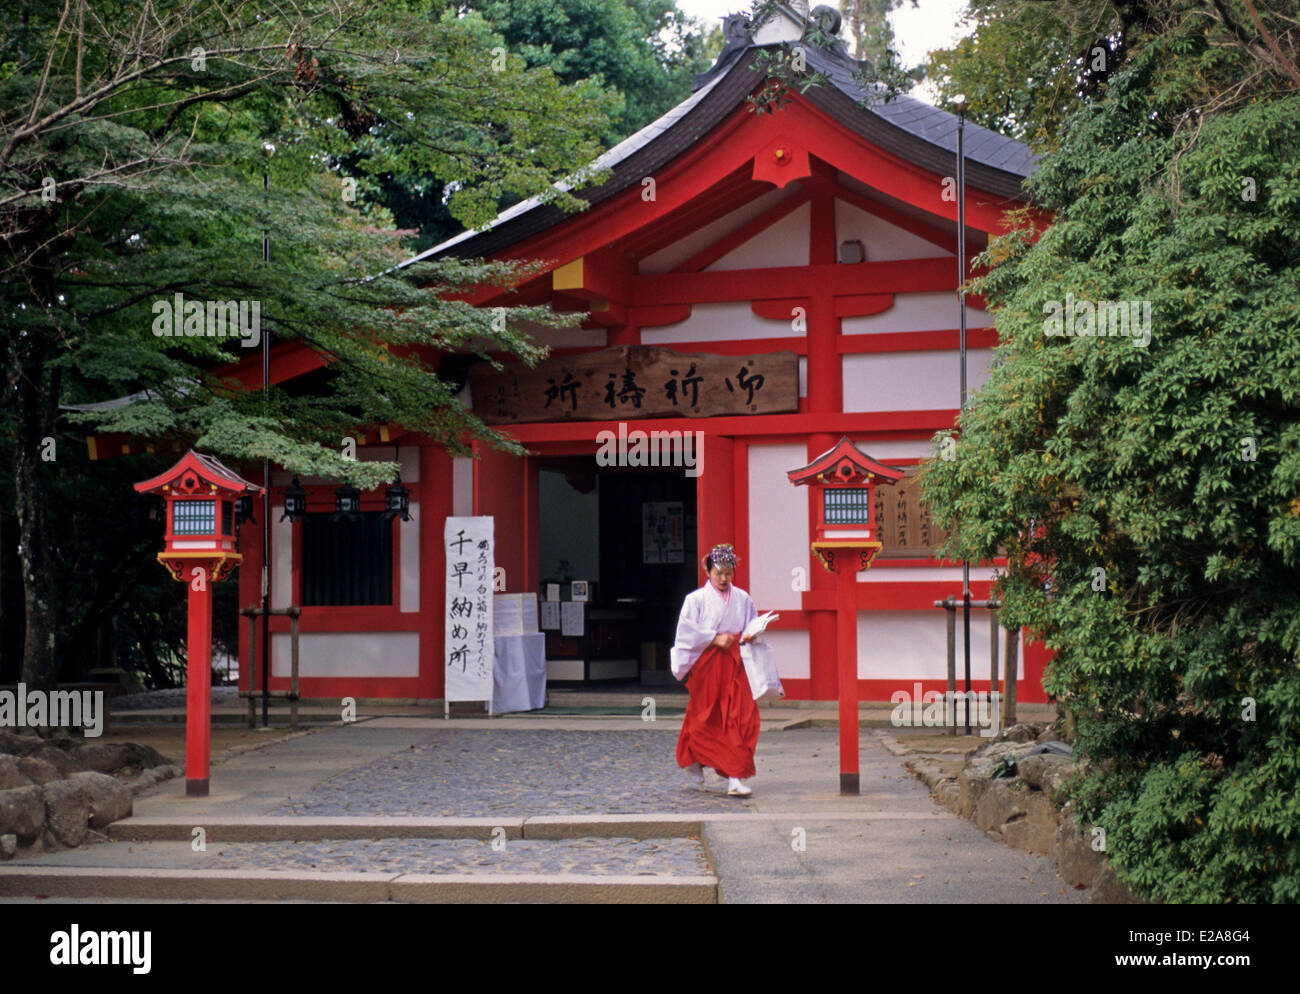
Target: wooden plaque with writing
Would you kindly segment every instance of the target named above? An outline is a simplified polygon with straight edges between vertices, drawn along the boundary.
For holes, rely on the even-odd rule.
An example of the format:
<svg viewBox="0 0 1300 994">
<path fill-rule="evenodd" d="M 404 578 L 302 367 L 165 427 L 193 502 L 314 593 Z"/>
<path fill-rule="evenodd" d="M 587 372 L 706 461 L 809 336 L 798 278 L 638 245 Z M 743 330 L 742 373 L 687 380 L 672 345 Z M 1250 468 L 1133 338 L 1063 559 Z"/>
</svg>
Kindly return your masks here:
<svg viewBox="0 0 1300 994">
<path fill-rule="evenodd" d="M 902 479 L 892 486 L 876 486 L 876 527 L 883 546 L 879 558 L 928 558 L 947 538 L 948 532 L 935 526 L 928 507 L 920 498 L 919 467 L 913 466 L 906 470 Z"/>
<path fill-rule="evenodd" d="M 798 359 L 793 351 L 743 356 L 726 356 L 680 352 L 652 346 L 619 346 L 595 352 L 547 359 L 532 369 L 512 362 L 499 372 L 482 363 L 471 370 L 469 380 L 474 413 L 489 425 L 574 420 L 625 420 L 679 416 L 688 417 L 796 412 L 798 408 Z"/>
</svg>

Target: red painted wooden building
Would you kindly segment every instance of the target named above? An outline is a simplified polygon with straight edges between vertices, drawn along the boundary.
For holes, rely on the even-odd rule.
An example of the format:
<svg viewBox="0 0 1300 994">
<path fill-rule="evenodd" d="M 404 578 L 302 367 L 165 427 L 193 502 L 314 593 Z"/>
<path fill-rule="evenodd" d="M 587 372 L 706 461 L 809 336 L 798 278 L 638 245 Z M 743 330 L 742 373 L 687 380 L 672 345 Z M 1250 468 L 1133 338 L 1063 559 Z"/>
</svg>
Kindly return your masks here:
<svg viewBox="0 0 1300 994">
<path fill-rule="evenodd" d="M 340 554 L 328 520 L 337 481 L 303 479 L 310 512 L 302 523 L 280 522 L 288 473 L 272 473 L 272 607 L 301 606 L 303 696 L 440 699 L 444 685 L 444 518 L 491 514 L 507 592 L 543 591 L 546 582 L 590 582 L 588 659 L 552 658 L 551 678 L 662 677 L 661 659 L 684 594 L 704 581 L 699 559 L 714 543 L 731 542 L 741 557 L 735 581 L 781 618 L 768 632 L 789 697 L 829 700 L 836 696 L 833 581 L 808 548 L 818 509 L 786 477 L 846 436 L 871 456 L 908 474 L 878 502 L 885 549 L 858 581 L 858 681 L 862 699 L 888 700 L 894 690 L 945 686 L 945 619 L 933 601 L 961 592 L 961 565 L 932 556 L 940 539 L 909 483 L 918 461 L 933 454 L 932 435 L 955 422 L 959 393 L 954 116 L 907 97 L 867 105 L 845 50 L 804 49 L 807 65 L 830 79 L 769 114 L 755 114 L 747 100 L 765 81 L 751 66 L 756 47 L 799 38 L 799 24 L 785 16 L 750 37 L 741 19 L 727 19 L 727 46 L 688 100 L 602 157 L 610 180 L 582 194 L 592 207 L 572 216 L 530 201 L 510 208 L 487 231 L 463 233 L 426 254 L 546 261 L 545 270 L 509 294 L 485 290 L 473 302 L 480 307 L 544 304 L 585 314 L 580 328 L 531 330 L 553 355 L 538 372 L 498 375 L 459 356 L 443 357 L 443 377 L 465 377 L 464 402 L 528 448 L 526 458 L 481 448 L 476 459 L 452 458 L 443 448 L 406 435 L 396 439 L 403 483 L 411 489 L 411 522 L 392 522 L 370 513 L 358 546 Z M 1005 228 L 1003 212 L 1026 205 L 1021 185 L 1033 162 L 1024 145 L 967 124 L 967 259 Z M 996 335 L 978 297 L 966 298 L 971 390 L 985 380 Z M 260 528 L 243 535 L 240 603 L 260 600 Z M 1022 647 L 1021 701 L 1042 701 L 1043 649 Z M 272 689 L 288 686 L 287 620 L 272 619 Z M 988 688 L 987 618 L 977 611 L 972 638 L 974 689 Z M 302 346 L 287 343 L 274 351 L 274 377 L 281 382 L 312 366 Z M 972 564 L 973 597 L 986 599 L 995 564 Z M 391 459 L 395 443 L 386 434 L 361 447 L 359 458 Z M 634 453 L 637 434 L 666 446 L 658 465 Z M 384 493 L 362 494 L 362 512 L 382 511 Z"/>
</svg>

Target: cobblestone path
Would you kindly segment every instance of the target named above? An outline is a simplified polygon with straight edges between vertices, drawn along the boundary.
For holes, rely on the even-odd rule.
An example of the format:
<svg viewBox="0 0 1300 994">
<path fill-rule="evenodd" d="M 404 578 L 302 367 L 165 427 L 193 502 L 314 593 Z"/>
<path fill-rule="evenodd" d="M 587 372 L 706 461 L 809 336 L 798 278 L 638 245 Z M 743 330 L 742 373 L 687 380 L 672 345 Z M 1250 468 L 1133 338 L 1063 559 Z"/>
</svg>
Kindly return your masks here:
<svg viewBox="0 0 1300 994">
<path fill-rule="evenodd" d="M 274 815 L 476 817 L 615 813 L 619 814 L 743 812 L 750 809 L 746 801 L 725 795 L 725 782 L 709 772 L 706 788 L 693 787 L 675 763 L 675 731 L 612 732 L 448 729 L 424 737 L 407 748 L 337 775 L 267 813 Z"/>
</svg>

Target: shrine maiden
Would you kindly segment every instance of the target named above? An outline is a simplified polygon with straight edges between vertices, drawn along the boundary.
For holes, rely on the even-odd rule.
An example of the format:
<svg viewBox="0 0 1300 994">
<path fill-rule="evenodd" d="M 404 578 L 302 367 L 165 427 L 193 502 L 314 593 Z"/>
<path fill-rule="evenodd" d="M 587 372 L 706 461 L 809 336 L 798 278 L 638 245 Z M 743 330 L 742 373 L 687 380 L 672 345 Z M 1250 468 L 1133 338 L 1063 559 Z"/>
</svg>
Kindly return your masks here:
<svg viewBox="0 0 1300 994">
<path fill-rule="evenodd" d="M 704 768 L 709 767 L 728 780 L 728 795 L 749 796 L 753 791 L 742 782 L 755 774 L 754 757 L 760 725 L 759 713 L 739 651 L 742 630 L 758 615 L 750 595 L 732 583 L 737 557 L 731 545 L 715 546 L 703 562 L 709 579 L 703 586 L 685 597 L 670 658 L 673 676 L 688 683 L 689 701 L 676 750 L 677 761 L 697 784 L 705 783 Z"/>
</svg>

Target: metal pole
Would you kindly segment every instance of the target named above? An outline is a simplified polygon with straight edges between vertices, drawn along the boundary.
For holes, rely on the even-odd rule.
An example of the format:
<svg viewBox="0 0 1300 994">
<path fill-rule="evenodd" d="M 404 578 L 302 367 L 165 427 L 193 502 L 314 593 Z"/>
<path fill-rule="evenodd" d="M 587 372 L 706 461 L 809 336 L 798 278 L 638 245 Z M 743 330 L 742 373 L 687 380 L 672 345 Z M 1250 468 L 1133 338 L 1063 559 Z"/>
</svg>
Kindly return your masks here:
<svg viewBox="0 0 1300 994">
<path fill-rule="evenodd" d="M 269 457 L 264 457 L 263 472 L 263 530 L 262 599 L 262 728 L 269 727 L 269 643 L 270 591 L 270 492 L 271 486 Z M 262 335 L 263 397 L 264 411 L 269 412 L 270 344 L 270 333 L 268 328 Z M 263 260 L 265 272 L 269 273 L 269 214 L 264 228 L 263 249 Z M 264 175 L 264 208 L 269 210 L 269 153 Z"/>
<path fill-rule="evenodd" d="M 948 707 L 952 708 L 952 721 L 948 728 L 948 734 L 956 736 L 956 702 L 955 633 L 955 621 L 956 617 L 955 606 L 950 596 L 943 602 L 946 620 L 947 676 L 945 711 L 945 719 L 948 712 Z"/>
<path fill-rule="evenodd" d="M 964 427 L 968 388 L 967 369 L 967 347 L 965 302 L 966 260 L 965 256 L 964 125 L 965 101 L 963 96 L 960 100 L 957 140 L 957 173 L 958 229 L 957 236 L 959 320 L 960 384 L 960 412 Z M 971 734 L 969 707 L 971 684 L 970 616 L 971 598 L 969 560 L 963 559 L 963 611 L 966 711 L 965 731 L 967 735 Z"/>
</svg>

